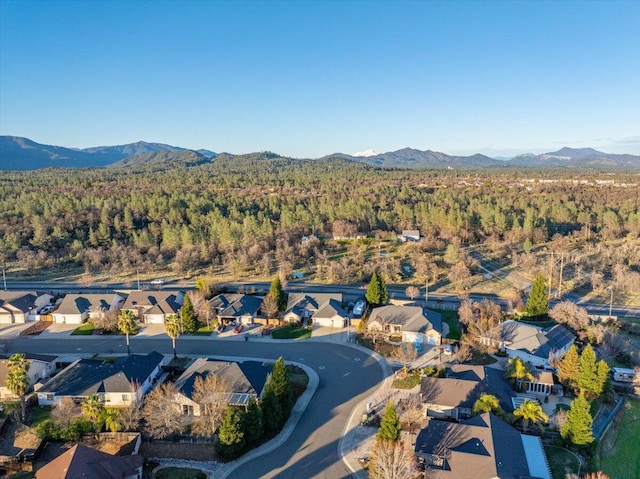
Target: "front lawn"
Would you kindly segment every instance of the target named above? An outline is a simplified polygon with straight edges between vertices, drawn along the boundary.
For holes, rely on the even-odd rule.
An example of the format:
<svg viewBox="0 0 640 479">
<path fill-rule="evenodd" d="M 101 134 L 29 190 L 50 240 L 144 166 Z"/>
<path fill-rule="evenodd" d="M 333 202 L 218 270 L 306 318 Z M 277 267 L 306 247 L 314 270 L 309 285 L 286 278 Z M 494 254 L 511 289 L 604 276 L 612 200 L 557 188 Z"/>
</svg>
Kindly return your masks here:
<svg viewBox="0 0 640 479">
<path fill-rule="evenodd" d="M 70 335 L 92 335 L 94 332 L 95 328 L 93 324 L 89 323 L 84 323 L 73 331 Z"/>
<path fill-rule="evenodd" d="M 421 380 L 421 375 L 419 370 L 412 370 L 405 377 L 394 380 L 392 384 L 392 388 L 403 389 L 412 389 L 416 386 L 420 384 Z"/>
<path fill-rule="evenodd" d="M 203 325 L 198 328 L 194 333 L 190 333 L 193 335 L 200 336 L 209 336 L 215 331 L 215 327 Z"/>
<path fill-rule="evenodd" d="M 293 325 L 279 328 L 273 330 L 271 334 L 274 339 L 306 339 L 310 338 L 312 333 L 311 328 L 304 328 Z"/>
<path fill-rule="evenodd" d="M 548 460 L 552 475 L 555 478 L 565 478 L 567 473 L 573 473 L 577 474 L 579 470 L 579 462 L 577 457 L 573 453 L 566 449 L 561 447 L 549 445 L 545 445 L 544 450 Z"/>
<path fill-rule="evenodd" d="M 457 311 L 445 310 L 433 310 L 440 314 L 442 321 L 446 323 L 449 327 L 449 333 L 447 337 L 448 339 L 457 340 L 461 340 L 461 329 L 458 315 Z"/>
<path fill-rule="evenodd" d="M 31 427 L 35 427 L 42 422 L 50 418 L 52 408 L 49 406 L 40 406 L 36 407 L 32 407 L 29 411 L 28 415 L 30 419 L 30 423 Z"/>
<path fill-rule="evenodd" d="M 628 401 L 624 407 L 624 412 L 618 415 L 598 446 L 597 457 L 600 469 L 612 479 L 636 479 L 640 470 L 640 449 L 638 445 L 640 441 L 640 401 Z"/>
<path fill-rule="evenodd" d="M 201 471 L 196 469 L 185 468 L 171 467 L 167 467 L 157 471 L 155 477 L 158 479 L 206 479 L 207 476 Z"/>
</svg>

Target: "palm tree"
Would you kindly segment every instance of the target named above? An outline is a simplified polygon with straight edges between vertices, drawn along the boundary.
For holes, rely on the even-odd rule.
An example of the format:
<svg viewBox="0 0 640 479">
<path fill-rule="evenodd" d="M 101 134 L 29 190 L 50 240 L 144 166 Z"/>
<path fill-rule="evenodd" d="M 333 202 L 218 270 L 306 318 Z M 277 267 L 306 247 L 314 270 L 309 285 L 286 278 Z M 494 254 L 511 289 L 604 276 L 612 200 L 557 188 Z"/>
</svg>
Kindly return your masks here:
<svg viewBox="0 0 640 479">
<path fill-rule="evenodd" d="M 103 415 L 105 427 L 108 431 L 113 432 L 118 432 L 121 428 L 121 416 L 119 410 L 115 408 L 106 408 Z"/>
<path fill-rule="evenodd" d="M 522 420 L 525 432 L 527 431 L 529 424 L 539 424 L 542 428 L 542 424 L 548 422 L 548 417 L 539 403 L 526 399 L 514 412 L 514 416 Z"/>
<path fill-rule="evenodd" d="M 24 354 L 14 354 L 9 358 L 8 367 L 8 372 L 6 380 L 6 387 L 20 399 L 21 411 L 21 418 L 23 422 L 26 420 L 26 404 L 25 395 L 30 385 L 30 379 L 28 374 L 29 364 Z"/>
<path fill-rule="evenodd" d="M 533 376 L 527 366 L 520 357 L 510 358 L 506 369 L 505 376 L 513 382 L 516 387 L 519 387 L 523 381 L 533 381 Z"/>
<path fill-rule="evenodd" d="M 100 416 L 103 410 L 104 410 L 104 406 L 97 394 L 91 394 L 84 399 L 81 405 L 82 414 L 90 420 L 95 422 Z"/>
<path fill-rule="evenodd" d="M 480 414 L 488 412 L 493 412 L 500 409 L 499 401 L 497 397 L 493 395 L 486 393 L 482 393 L 479 398 L 473 405 L 473 411 L 472 411 L 474 415 Z"/>
<path fill-rule="evenodd" d="M 117 325 L 120 332 L 126 335 L 127 353 L 130 354 L 130 346 L 129 335 L 135 333 L 137 328 L 136 323 L 136 316 L 132 311 L 128 310 L 121 310 L 118 317 L 118 321 Z"/>
<path fill-rule="evenodd" d="M 165 323 L 166 330 L 167 334 L 172 340 L 172 344 L 174 355 L 174 359 L 177 359 L 176 346 L 176 340 L 180 333 L 180 327 L 179 322 L 175 314 L 171 314 L 167 319 Z"/>
</svg>

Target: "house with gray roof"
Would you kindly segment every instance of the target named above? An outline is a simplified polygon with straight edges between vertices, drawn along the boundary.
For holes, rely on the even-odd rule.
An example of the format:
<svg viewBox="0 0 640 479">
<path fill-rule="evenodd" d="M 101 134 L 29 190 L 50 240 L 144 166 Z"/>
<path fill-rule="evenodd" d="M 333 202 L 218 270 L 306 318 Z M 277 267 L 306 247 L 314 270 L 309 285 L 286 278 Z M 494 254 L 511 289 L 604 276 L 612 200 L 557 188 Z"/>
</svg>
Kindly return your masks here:
<svg viewBox="0 0 640 479">
<path fill-rule="evenodd" d="M 81 444 L 77 444 L 38 470 L 35 475 L 35 479 L 141 479 L 144 459 L 141 455 L 115 456 Z"/>
<path fill-rule="evenodd" d="M 446 370 L 446 377 L 442 378 L 434 377 L 425 377 L 421 379 L 420 396 L 425 406 L 427 417 L 444 418 L 451 418 L 457 420 L 465 419 L 471 416 L 474 403 L 482 393 L 488 393 L 497 397 L 503 410 L 509 412 L 513 411 L 511 399 L 514 394 L 510 385 L 503 377 L 501 371 L 483 366 L 462 364 L 449 366 Z"/>
<path fill-rule="evenodd" d="M 80 324 L 84 322 L 89 318 L 97 318 L 109 312 L 118 312 L 123 305 L 124 301 L 123 295 L 115 294 L 67 294 L 58 307 L 52 314 L 53 322 L 57 323 L 74 324 Z"/>
<path fill-rule="evenodd" d="M 197 358 L 191 363 L 180 377 L 175 382 L 178 392 L 175 399 L 177 411 L 184 416 L 196 417 L 200 415 L 201 405 L 194 400 L 194 390 L 197 379 L 212 375 L 216 376 L 220 382 L 225 387 L 218 391 L 211 391 L 221 401 L 236 406 L 246 406 L 251 398 L 260 398 L 269 375 L 272 369 L 272 365 L 266 365 L 258 361 L 243 361 L 237 362 L 221 361 L 208 358 Z"/>
<path fill-rule="evenodd" d="M 441 344 L 442 334 L 442 323 L 438 314 L 428 317 L 424 309 L 419 306 L 397 305 L 393 304 L 372 309 L 366 328 L 371 331 L 375 330 L 387 336 L 401 336 L 403 342 L 436 345 Z"/>
<path fill-rule="evenodd" d="M 458 423 L 439 420 L 430 420 L 425 428 L 421 430 L 416 439 L 415 446 L 415 454 L 424 461 L 429 473 L 425 477 L 436 479 L 551 479 L 548 464 L 539 438 L 522 434 L 491 413 L 485 413 Z"/>
<path fill-rule="evenodd" d="M 36 320 L 35 316 L 40 306 L 38 300 L 41 295 L 35 292 L 27 291 L 0 291 L 0 324 L 24 323 L 30 320 Z M 46 295 L 50 298 L 52 296 Z"/>
<path fill-rule="evenodd" d="M 164 324 L 169 316 L 173 314 L 178 314 L 183 303 L 184 297 L 184 292 L 164 291 L 134 291 L 129 294 L 121 309 L 132 311 L 138 318 L 141 322 L 149 324 Z"/>
<path fill-rule="evenodd" d="M 317 326 L 339 327 L 341 328 L 346 326 L 346 322 L 344 318 L 348 316 L 342 308 L 342 302 L 343 298 L 342 293 L 289 293 L 287 306 L 283 317 L 285 321 L 300 323 L 305 325 L 309 324 L 313 324 Z M 316 316 L 319 311 L 321 313 Z"/>
<path fill-rule="evenodd" d="M 262 304 L 264 297 L 242 294 L 234 294 L 224 293 L 218 295 L 211 299 L 209 303 L 215 311 L 219 322 L 226 324 L 236 321 L 246 325 L 253 324 L 255 319 Z"/>
<path fill-rule="evenodd" d="M 25 354 L 28 366 L 29 387 L 28 390 L 31 390 L 37 382 L 47 378 L 56 370 L 56 362 L 57 356 L 53 355 Z M 19 399 L 14 393 L 7 388 L 6 383 L 9 371 L 9 357 L 2 357 L 0 360 L 0 401 L 9 400 L 14 401 Z"/>
<path fill-rule="evenodd" d="M 104 406 L 125 407 L 140 399 L 150 390 L 154 383 L 161 374 L 161 368 L 165 361 L 164 356 L 156 351 L 144 355 L 136 354 L 120 357 L 113 362 L 96 359 L 83 358 L 75 361 L 43 385 L 37 392 L 39 405 L 55 405 L 62 397 L 71 397 L 75 402 L 80 402 L 90 395 L 97 394 Z"/>
<path fill-rule="evenodd" d="M 576 338 L 568 329 L 561 325 L 555 325 L 549 328 L 541 328 L 533 325 L 511 320 L 502 322 L 500 326 L 500 349 L 505 350 L 509 358 L 519 357 L 525 362 L 534 367 L 545 368 L 550 368 L 548 360 L 550 353 L 561 354 L 565 353 L 574 342 Z"/>
</svg>

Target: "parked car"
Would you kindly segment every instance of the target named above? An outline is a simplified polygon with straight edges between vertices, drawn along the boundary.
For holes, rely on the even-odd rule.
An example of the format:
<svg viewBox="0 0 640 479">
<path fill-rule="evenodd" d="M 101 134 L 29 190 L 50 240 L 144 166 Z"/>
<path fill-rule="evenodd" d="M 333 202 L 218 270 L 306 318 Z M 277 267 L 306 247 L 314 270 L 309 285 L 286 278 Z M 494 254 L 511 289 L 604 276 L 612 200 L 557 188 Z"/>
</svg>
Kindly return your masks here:
<svg viewBox="0 0 640 479">
<path fill-rule="evenodd" d="M 452 345 L 445 345 L 443 351 L 444 355 L 448 356 L 452 356 L 453 354 L 453 349 Z"/>
<path fill-rule="evenodd" d="M 366 306 L 366 302 L 364 300 L 360 300 L 355 303 L 353 310 L 353 313 L 354 317 L 358 317 L 362 315 Z"/>
<path fill-rule="evenodd" d="M 218 333 L 222 333 L 225 329 L 225 325 L 222 322 L 217 326 L 216 330 Z"/>
<path fill-rule="evenodd" d="M 242 323 L 238 323 L 234 328 L 234 334 L 238 334 L 242 332 L 243 328 L 243 324 Z"/>
</svg>

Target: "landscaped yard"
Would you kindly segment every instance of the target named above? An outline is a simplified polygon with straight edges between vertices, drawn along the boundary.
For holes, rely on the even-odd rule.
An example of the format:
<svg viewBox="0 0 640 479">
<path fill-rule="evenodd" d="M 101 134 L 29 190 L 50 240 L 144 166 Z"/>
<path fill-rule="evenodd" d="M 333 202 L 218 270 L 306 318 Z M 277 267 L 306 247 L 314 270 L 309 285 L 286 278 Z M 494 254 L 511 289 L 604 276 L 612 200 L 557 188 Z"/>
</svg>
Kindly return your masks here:
<svg viewBox="0 0 640 479">
<path fill-rule="evenodd" d="M 557 478 L 564 479 L 567 473 L 572 472 L 578 474 L 579 462 L 577 457 L 570 451 L 561 447 L 546 445 L 544 448 L 549 464 L 553 478 Z"/>
<path fill-rule="evenodd" d="M 446 323 L 449 327 L 449 333 L 447 337 L 449 339 L 456 340 L 460 340 L 461 336 L 461 330 L 458 316 L 457 311 L 443 310 L 433 310 L 441 314 L 442 321 Z"/>
<path fill-rule="evenodd" d="M 198 336 L 209 336 L 215 331 L 215 327 L 203 325 L 204 326 L 200 326 L 194 333 L 191 334 Z"/>
<path fill-rule="evenodd" d="M 640 401 L 628 401 L 624 407 L 624 412 L 619 414 L 599 444 L 596 458 L 600 469 L 612 479 L 636 479 L 640 470 L 640 428 Z"/>
<path fill-rule="evenodd" d="M 157 479 L 206 479 L 206 475 L 200 470 L 187 468 L 167 467 L 157 471 L 156 476 Z"/>
<path fill-rule="evenodd" d="M 395 379 L 392 384 L 392 388 L 403 389 L 411 389 L 420 384 L 421 380 L 421 375 L 419 370 L 413 370 L 403 378 L 399 379 Z"/>
<path fill-rule="evenodd" d="M 72 335 L 92 335 L 95 329 L 94 325 L 88 322 L 83 324 L 74 330 L 71 334 Z"/>
<path fill-rule="evenodd" d="M 306 339 L 311 337 L 311 332 L 312 332 L 310 328 L 304 328 L 293 325 L 279 328 L 273 330 L 271 334 L 274 339 Z"/>
</svg>

